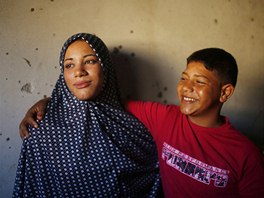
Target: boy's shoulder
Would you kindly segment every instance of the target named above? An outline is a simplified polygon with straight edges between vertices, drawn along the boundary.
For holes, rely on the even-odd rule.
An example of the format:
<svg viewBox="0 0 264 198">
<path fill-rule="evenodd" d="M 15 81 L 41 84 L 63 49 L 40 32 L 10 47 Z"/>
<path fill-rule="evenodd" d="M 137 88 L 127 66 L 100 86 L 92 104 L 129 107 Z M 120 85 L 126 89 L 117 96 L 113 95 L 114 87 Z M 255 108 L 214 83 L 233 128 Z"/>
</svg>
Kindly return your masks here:
<svg viewBox="0 0 264 198">
<path fill-rule="evenodd" d="M 174 104 L 164 104 L 159 102 L 151 101 L 138 101 L 140 100 L 135 101 L 132 100 L 127 102 L 127 108 L 130 112 L 131 111 L 136 109 L 146 111 L 152 111 L 150 112 L 156 111 L 166 113 L 174 112 L 174 113 L 178 112 L 176 113 L 180 112 L 180 107 Z"/>
</svg>

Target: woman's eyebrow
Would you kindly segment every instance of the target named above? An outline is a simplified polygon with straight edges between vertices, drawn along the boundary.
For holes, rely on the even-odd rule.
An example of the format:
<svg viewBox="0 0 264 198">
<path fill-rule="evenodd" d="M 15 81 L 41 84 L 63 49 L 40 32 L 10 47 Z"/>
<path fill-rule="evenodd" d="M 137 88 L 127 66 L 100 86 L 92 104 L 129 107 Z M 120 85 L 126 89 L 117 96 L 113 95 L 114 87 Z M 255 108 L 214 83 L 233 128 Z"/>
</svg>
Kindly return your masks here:
<svg viewBox="0 0 264 198">
<path fill-rule="evenodd" d="M 94 54 L 89 54 L 82 56 L 85 58 L 91 56 L 98 57 Z"/>
<path fill-rule="evenodd" d="M 97 57 L 95 54 L 86 54 L 88 55 L 84 55 L 83 58 L 85 58 L 91 56 L 98 58 Z M 65 62 L 69 60 L 73 60 L 73 58 L 65 58 L 64 61 Z"/>
<path fill-rule="evenodd" d="M 64 62 L 68 61 L 69 60 L 73 60 L 73 58 L 67 58 L 63 60 L 65 61 Z"/>
</svg>

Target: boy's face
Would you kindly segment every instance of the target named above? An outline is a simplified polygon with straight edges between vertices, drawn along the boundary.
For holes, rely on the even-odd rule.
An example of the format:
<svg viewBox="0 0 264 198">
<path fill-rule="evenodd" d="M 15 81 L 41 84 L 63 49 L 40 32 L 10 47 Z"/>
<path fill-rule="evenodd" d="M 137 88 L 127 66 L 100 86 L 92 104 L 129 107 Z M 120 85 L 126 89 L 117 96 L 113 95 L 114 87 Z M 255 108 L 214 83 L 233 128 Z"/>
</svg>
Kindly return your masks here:
<svg viewBox="0 0 264 198">
<path fill-rule="evenodd" d="M 97 57 L 96 57 L 95 53 L 85 41 L 75 41 L 68 47 L 65 54 L 64 63 L 64 77 L 67 85 L 69 89 L 75 97 L 76 96 L 79 100 L 92 100 L 98 95 L 102 88 L 103 82 L 103 73 L 100 62 L 99 62 Z"/>
<path fill-rule="evenodd" d="M 206 119 L 212 117 L 210 116 L 216 117 L 220 113 L 221 105 L 219 100 L 221 93 L 221 86 L 219 78 L 215 72 L 206 69 L 203 63 L 199 62 L 192 62 L 187 65 L 185 70 L 182 74 L 181 78 L 177 86 L 177 92 L 180 104 L 180 108 L 182 113 L 189 116 L 189 118 L 199 118 Z"/>
</svg>

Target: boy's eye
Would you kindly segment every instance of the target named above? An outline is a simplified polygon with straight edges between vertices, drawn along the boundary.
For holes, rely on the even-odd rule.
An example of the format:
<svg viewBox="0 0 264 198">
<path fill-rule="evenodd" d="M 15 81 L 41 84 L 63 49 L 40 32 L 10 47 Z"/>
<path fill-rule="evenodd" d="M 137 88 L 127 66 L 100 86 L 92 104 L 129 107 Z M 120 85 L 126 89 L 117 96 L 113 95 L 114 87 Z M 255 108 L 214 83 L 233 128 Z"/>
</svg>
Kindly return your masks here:
<svg viewBox="0 0 264 198">
<path fill-rule="evenodd" d="M 186 78 L 185 76 L 181 76 L 180 80 L 182 81 L 187 79 Z"/>
<path fill-rule="evenodd" d="M 197 80 L 196 83 L 203 85 L 206 84 L 204 81 Z"/>
</svg>

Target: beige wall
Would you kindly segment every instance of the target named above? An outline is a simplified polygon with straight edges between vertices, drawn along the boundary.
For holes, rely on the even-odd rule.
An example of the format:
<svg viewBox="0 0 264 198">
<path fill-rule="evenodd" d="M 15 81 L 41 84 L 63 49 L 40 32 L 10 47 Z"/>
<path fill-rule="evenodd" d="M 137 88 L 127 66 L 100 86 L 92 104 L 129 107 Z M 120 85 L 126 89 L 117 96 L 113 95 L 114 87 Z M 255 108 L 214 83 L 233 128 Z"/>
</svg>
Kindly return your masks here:
<svg viewBox="0 0 264 198">
<path fill-rule="evenodd" d="M 87 0 L 20 0 L 0 0 L 0 81 L 1 85 L 0 122 L 0 195 L 4 197 L 10 197 L 13 185 L 21 143 L 18 133 L 18 125 L 27 109 L 36 101 L 46 95 L 50 95 L 59 73 L 58 63 L 59 51 L 64 41 L 73 34 L 79 32 L 86 32 L 95 33 L 104 40 L 114 54 L 114 60 L 117 65 L 124 97 L 133 96 L 140 99 L 153 100 L 168 103 L 177 103 L 175 91 L 175 86 L 179 78 L 180 72 L 184 69 L 186 57 L 195 50 L 207 47 L 218 47 L 223 48 L 235 56 L 239 65 L 239 75 L 237 88 L 235 94 L 225 106 L 223 113 L 228 114 L 232 122 L 246 135 L 257 144 L 264 144 L 263 106 L 264 96 L 263 83 L 264 67 L 264 1 L 260 0 L 138 0 L 99 0 L 95 1 Z"/>
</svg>

